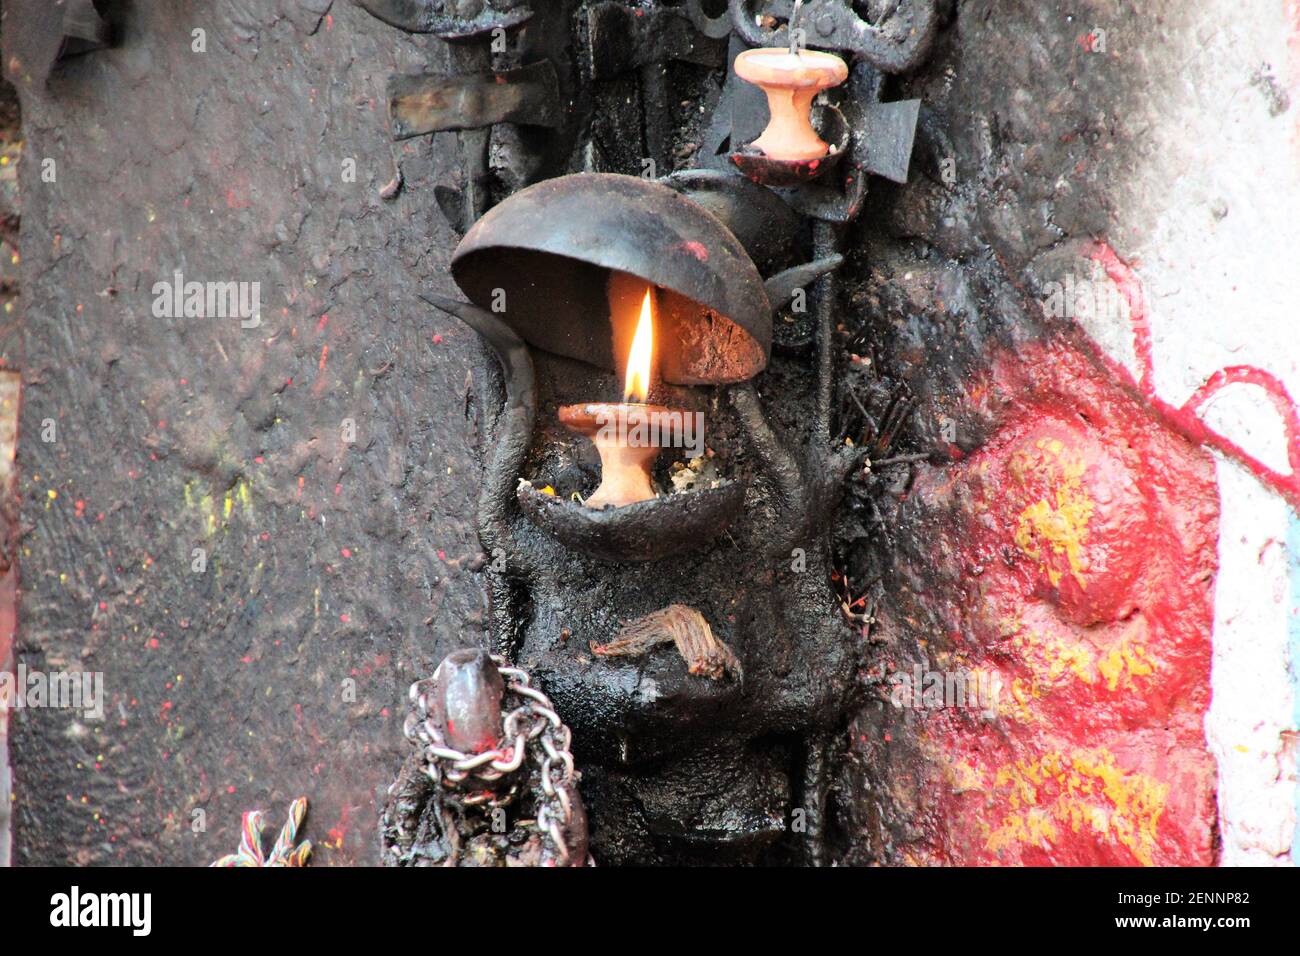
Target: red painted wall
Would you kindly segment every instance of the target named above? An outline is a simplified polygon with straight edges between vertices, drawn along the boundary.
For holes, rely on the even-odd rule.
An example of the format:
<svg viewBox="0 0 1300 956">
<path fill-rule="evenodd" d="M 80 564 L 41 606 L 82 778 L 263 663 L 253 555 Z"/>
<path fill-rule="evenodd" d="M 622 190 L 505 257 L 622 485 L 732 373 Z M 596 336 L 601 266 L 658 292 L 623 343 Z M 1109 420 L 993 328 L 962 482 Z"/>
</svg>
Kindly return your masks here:
<svg viewBox="0 0 1300 956">
<path fill-rule="evenodd" d="M 915 837 L 898 847 L 900 862 L 962 864 L 1186 865 L 1215 862 L 1215 768 L 1201 728 L 1208 703 L 1219 500 L 1211 457 L 1170 430 L 1139 400 L 1073 347 L 1055 340 L 998 356 L 966 398 L 996 423 L 989 439 L 971 457 L 919 475 L 903 508 L 930 536 L 929 569 L 911 569 L 913 581 L 958 582 L 921 598 L 940 605 L 950 633 L 926 635 L 903 600 L 884 625 L 920 642 L 927 670 L 975 674 L 988 694 L 978 706 L 920 706 L 902 699 L 909 727 L 899 726 L 898 710 L 858 742 L 920 788 L 911 817 Z M 899 651 L 909 640 L 896 633 L 883 675 L 896 696 L 898 675 L 915 667 Z"/>
</svg>

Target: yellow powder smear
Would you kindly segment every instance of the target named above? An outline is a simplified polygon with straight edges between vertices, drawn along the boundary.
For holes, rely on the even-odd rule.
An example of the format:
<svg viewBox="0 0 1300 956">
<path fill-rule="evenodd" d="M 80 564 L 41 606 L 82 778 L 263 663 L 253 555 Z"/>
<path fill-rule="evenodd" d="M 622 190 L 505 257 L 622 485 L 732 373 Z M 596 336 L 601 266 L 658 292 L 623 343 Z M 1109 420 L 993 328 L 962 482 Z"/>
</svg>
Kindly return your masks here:
<svg viewBox="0 0 1300 956">
<path fill-rule="evenodd" d="M 1030 504 L 1020 513 L 1014 538 L 1017 545 L 1026 555 L 1039 562 L 1054 586 L 1058 585 L 1063 575 L 1053 557 L 1064 556 L 1070 572 L 1081 588 L 1086 589 L 1082 552 L 1088 536 L 1088 524 L 1096 505 L 1083 490 L 1081 480 L 1086 468 L 1081 453 L 1069 450 L 1059 439 L 1041 438 L 1030 449 L 1022 448 L 1013 456 L 1009 466 L 1011 475 L 1023 488 L 1032 479 L 1046 481 L 1051 489 L 1048 495 Z"/>
<path fill-rule="evenodd" d="M 997 853 L 1019 846 L 1041 846 L 1057 842 L 1064 827 L 1073 833 L 1088 832 L 1128 848 L 1142 865 L 1154 866 L 1158 822 L 1165 808 L 1169 787 L 1153 778 L 1118 766 L 1112 753 L 1103 748 L 1092 750 L 1076 750 L 1069 754 L 1050 752 L 1034 760 L 1010 763 L 994 771 L 994 786 L 1005 793 L 1009 811 L 988 835 L 985 847 Z"/>
<path fill-rule="evenodd" d="M 1091 686 L 1103 680 L 1108 691 L 1136 689 L 1136 679 L 1156 674 L 1156 662 L 1149 654 L 1145 640 L 1148 635 L 1146 619 L 1139 615 L 1134 618 L 1110 646 L 1097 651 L 1086 641 L 1066 638 L 1026 628 L 1010 640 L 1030 674 L 1024 678 L 1017 678 L 1012 684 L 1012 696 L 1019 707 L 1010 715 L 1031 723 L 1027 709 L 1033 701 L 1045 696 L 1065 679 L 1073 678 Z"/>
</svg>

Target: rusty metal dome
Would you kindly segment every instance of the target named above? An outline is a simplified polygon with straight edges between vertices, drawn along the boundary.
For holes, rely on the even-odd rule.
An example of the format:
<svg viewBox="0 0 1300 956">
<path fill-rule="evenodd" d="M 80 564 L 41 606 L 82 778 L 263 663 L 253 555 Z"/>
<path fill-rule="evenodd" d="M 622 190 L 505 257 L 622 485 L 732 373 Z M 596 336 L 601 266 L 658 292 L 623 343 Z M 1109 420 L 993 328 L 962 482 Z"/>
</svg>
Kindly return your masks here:
<svg viewBox="0 0 1300 956">
<path fill-rule="evenodd" d="M 716 384 L 747 380 L 766 367 L 772 338 L 772 310 L 757 268 L 737 238 L 709 211 L 666 185 L 626 175 L 579 173 L 544 181 L 522 190 L 492 209 L 469 230 L 452 257 L 451 270 L 456 283 L 475 304 L 496 311 L 528 344 L 607 369 L 616 369 L 608 289 L 611 272 L 627 273 L 657 287 L 656 347 L 660 377 L 673 384 Z"/>
</svg>

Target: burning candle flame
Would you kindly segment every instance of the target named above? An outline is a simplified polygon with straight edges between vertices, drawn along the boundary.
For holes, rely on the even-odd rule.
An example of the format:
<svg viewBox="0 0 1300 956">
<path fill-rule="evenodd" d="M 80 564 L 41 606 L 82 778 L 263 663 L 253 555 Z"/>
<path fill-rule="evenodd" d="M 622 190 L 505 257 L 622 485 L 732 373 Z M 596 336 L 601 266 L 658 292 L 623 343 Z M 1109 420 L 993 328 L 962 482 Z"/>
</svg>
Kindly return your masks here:
<svg viewBox="0 0 1300 956">
<path fill-rule="evenodd" d="M 653 319 L 652 290 L 647 288 L 642 302 L 640 315 L 629 354 L 625 378 L 624 401 L 645 402 L 649 395 L 651 374 L 653 345 Z"/>
</svg>

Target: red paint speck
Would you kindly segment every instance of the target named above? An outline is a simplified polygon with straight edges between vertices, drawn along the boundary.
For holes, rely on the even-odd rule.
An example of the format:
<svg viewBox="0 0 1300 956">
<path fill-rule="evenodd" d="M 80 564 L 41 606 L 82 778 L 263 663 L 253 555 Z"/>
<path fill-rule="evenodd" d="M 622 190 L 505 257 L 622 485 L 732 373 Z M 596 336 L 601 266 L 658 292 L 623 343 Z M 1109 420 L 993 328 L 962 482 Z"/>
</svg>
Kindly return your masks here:
<svg viewBox="0 0 1300 956">
<path fill-rule="evenodd" d="M 694 240 L 678 243 L 678 247 L 692 255 L 701 262 L 707 262 L 709 258 L 709 253 L 706 247 L 701 243 Z"/>
</svg>

